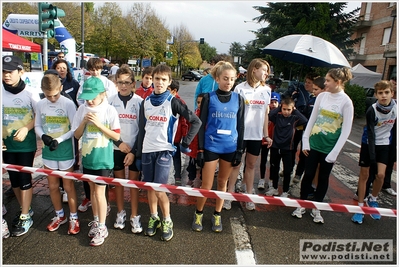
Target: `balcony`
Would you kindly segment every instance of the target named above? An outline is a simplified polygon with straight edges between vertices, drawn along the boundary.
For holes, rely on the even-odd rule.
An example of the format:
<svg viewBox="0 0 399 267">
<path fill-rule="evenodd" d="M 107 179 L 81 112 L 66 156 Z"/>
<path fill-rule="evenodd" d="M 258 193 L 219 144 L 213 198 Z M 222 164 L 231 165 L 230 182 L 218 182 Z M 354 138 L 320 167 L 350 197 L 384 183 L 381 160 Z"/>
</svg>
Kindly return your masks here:
<svg viewBox="0 0 399 267">
<path fill-rule="evenodd" d="M 349 55 L 349 60 L 352 61 L 356 60 L 357 61 L 365 61 L 367 58 L 367 48 L 363 47 L 362 48 L 356 47 L 354 47 L 354 54 L 350 56 Z"/>
<path fill-rule="evenodd" d="M 368 13 L 367 13 L 363 15 L 357 23 L 355 27 L 356 31 L 357 30 L 369 27 L 372 25 L 372 15 L 374 14 Z"/>
<path fill-rule="evenodd" d="M 389 43 L 385 45 L 385 47 L 383 55 L 384 58 L 396 58 L 397 56 L 396 54 L 397 50 L 396 43 Z"/>
</svg>

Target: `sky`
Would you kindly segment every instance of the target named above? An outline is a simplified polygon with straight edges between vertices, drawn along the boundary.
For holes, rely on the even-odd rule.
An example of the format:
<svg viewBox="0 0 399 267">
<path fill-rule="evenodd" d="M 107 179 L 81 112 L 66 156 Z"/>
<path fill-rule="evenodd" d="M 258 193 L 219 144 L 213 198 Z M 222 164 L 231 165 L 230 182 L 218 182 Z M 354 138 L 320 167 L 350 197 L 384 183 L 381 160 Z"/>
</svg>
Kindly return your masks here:
<svg viewBox="0 0 399 267">
<path fill-rule="evenodd" d="M 151 6 L 160 18 L 165 20 L 167 28 L 170 30 L 183 24 L 197 41 L 202 37 L 211 47 L 215 47 L 218 53 L 224 53 L 228 54 L 231 42 L 238 42 L 244 45 L 248 42 L 255 39 L 255 34 L 250 31 L 255 31 L 261 27 L 261 25 L 251 20 L 262 14 L 253 8 L 253 6 L 265 6 L 267 1 L 140 1 L 151 3 Z M 347 12 L 361 6 L 361 2 L 356 2 L 346 1 L 348 4 Z M 129 10 L 132 5 L 131 2 L 117 2 L 122 8 L 122 10 Z M 267 26 L 262 22 L 263 27 Z M 96 6 L 100 3 L 96 2 Z"/>
</svg>

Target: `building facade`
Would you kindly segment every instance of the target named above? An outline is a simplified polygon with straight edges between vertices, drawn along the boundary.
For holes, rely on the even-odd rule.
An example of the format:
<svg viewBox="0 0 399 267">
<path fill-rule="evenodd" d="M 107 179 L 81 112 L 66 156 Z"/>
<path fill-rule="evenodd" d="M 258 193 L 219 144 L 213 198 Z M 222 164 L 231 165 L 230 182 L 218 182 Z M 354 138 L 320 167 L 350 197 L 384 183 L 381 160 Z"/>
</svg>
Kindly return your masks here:
<svg viewBox="0 0 399 267">
<path fill-rule="evenodd" d="M 368 69 L 383 74 L 383 79 L 389 79 L 394 76 L 396 76 L 397 55 L 397 24 L 396 20 L 397 16 L 397 2 L 364 2 L 361 4 L 360 19 L 356 27 L 356 30 L 352 37 L 352 39 L 363 37 L 362 41 L 354 45 L 354 55 L 348 59 L 353 67 L 359 63 Z"/>
</svg>

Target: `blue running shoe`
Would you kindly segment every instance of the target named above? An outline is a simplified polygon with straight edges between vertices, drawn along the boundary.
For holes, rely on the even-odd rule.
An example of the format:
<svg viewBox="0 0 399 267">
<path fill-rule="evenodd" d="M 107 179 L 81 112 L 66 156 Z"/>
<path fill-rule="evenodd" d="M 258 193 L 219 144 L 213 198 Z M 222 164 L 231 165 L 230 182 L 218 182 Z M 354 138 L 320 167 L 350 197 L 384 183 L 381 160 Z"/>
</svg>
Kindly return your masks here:
<svg viewBox="0 0 399 267">
<path fill-rule="evenodd" d="M 351 219 L 354 223 L 361 224 L 362 224 L 364 216 L 364 214 L 357 213 L 353 215 Z"/>
<path fill-rule="evenodd" d="M 32 226 L 33 222 L 32 218 L 29 216 L 26 218 L 20 218 L 18 224 L 14 226 L 13 224 L 12 229 L 12 233 L 11 231 L 12 236 L 20 236 L 26 234 L 30 228 Z"/>
<path fill-rule="evenodd" d="M 377 202 L 378 201 L 374 201 L 370 198 L 372 197 L 368 197 L 366 203 L 368 207 L 378 208 L 379 206 Z M 375 220 L 379 220 L 381 219 L 381 215 L 379 214 L 370 214 L 371 217 Z"/>
</svg>

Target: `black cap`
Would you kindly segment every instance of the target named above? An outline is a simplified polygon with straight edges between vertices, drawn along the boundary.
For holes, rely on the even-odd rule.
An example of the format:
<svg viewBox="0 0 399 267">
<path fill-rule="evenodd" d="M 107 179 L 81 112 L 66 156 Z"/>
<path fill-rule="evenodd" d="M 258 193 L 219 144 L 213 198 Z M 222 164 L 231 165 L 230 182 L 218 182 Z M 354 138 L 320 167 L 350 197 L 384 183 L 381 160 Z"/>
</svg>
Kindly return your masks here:
<svg viewBox="0 0 399 267">
<path fill-rule="evenodd" d="M 15 56 L 5 56 L 4 55 L 2 65 L 3 63 L 3 70 L 10 71 L 19 70 L 23 70 L 23 63 L 21 59 L 19 57 Z"/>
<path fill-rule="evenodd" d="M 45 71 L 44 74 L 44 75 L 49 74 L 57 75 L 60 79 L 59 73 L 54 69 L 49 69 Z"/>
</svg>

